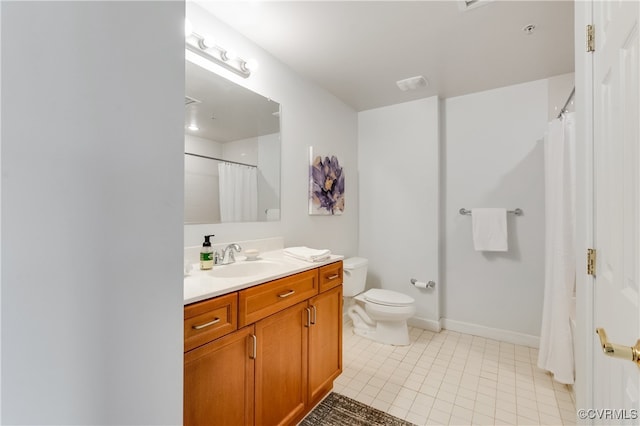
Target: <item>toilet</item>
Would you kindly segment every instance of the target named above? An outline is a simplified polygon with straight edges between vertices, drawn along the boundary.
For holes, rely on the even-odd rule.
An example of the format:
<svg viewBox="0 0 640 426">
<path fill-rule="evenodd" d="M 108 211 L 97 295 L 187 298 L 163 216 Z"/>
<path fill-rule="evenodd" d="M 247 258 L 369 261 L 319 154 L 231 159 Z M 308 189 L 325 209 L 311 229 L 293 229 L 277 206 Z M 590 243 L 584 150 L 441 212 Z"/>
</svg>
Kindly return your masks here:
<svg viewBox="0 0 640 426">
<path fill-rule="evenodd" d="M 415 314 L 415 300 L 410 296 L 394 291 L 383 289 L 371 289 L 362 293 L 365 288 L 368 260 L 360 257 L 354 257 L 343 260 L 343 293 L 347 300 L 347 312 L 353 323 L 354 333 L 381 343 L 402 346 L 410 344 L 407 320 Z"/>
</svg>

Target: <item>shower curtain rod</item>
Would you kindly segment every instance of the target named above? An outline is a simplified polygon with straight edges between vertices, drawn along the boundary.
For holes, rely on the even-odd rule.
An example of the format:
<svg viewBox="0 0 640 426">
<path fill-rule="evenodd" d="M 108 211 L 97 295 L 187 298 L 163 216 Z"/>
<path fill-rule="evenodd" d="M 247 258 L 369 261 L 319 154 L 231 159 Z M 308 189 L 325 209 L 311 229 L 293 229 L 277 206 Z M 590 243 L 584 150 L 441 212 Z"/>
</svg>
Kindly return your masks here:
<svg viewBox="0 0 640 426">
<path fill-rule="evenodd" d="M 564 105 L 557 117 L 558 119 L 562 117 L 562 116 L 565 112 L 569 112 L 566 109 L 573 98 L 575 94 L 575 85 L 571 92 Z"/>
<path fill-rule="evenodd" d="M 241 165 L 251 167 L 257 168 L 257 165 L 253 165 L 234 161 L 226 160 L 214 157 L 205 156 L 203 155 L 186 152 L 183 154 L 207 159 L 219 161 L 229 163 Z"/>
</svg>

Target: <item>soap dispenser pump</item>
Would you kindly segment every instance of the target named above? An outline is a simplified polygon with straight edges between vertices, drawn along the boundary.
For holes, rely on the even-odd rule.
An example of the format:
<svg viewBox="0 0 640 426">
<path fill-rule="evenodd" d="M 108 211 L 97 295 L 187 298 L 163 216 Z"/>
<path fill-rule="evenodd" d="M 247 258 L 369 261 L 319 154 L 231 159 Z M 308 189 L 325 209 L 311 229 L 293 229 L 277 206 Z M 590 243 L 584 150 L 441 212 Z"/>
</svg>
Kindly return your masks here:
<svg viewBox="0 0 640 426">
<path fill-rule="evenodd" d="M 208 270 L 212 269 L 214 262 L 213 250 L 211 246 L 210 238 L 216 236 L 212 234 L 213 235 L 204 235 L 204 242 L 201 249 L 200 254 L 200 270 Z"/>
</svg>

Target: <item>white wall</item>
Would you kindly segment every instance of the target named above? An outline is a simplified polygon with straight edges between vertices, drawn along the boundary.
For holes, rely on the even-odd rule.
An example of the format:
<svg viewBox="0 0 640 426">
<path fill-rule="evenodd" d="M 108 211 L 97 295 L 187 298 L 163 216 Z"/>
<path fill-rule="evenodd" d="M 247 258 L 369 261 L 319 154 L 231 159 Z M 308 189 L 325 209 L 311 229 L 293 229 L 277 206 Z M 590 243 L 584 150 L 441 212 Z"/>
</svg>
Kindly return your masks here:
<svg viewBox="0 0 640 426">
<path fill-rule="evenodd" d="M 280 207 L 280 202 L 281 182 L 280 177 L 281 157 L 281 146 L 279 134 L 272 134 L 259 137 L 258 146 L 258 216 L 259 220 L 272 220 L 272 217 L 277 218 Z M 267 210 L 273 210 L 272 215 L 267 216 Z M 275 167 L 276 163 L 280 167 Z"/>
<path fill-rule="evenodd" d="M 222 145 L 222 158 L 232 161 L 240 162 L 253 165 L 257 165 L 258 161 L 258 153 L 259 139 L 256 137 L 250 138 L 228 142 Z"/>
<path fill-rule="evenodd" d="M 445 131 L 445 205 L 443 210 L 445 226 L 445 246 L 443 262 L 443 315 L 446 319 L 445 327 L 477 332 L 484 328 L 505 331 L 515 337 L 522 333 L 523 343 L 535 344 L 540 330 L 544 284 L 544 171 L 542 138 L 546 129 L 548 110 L 547 80 L 527 83 L 449 99 L 444 102 Z M 471 234 L 471 218 L 457 213 L 461 207 L 469 209 L 476 207 L 504 207 L 509 209 L 522 208 L 524 216 L 508 216 L 509 251 L 505 253 L 474 252 Z M 471 329 L 464 328 L 471 323 Z"/>
<path fill-rule="evenodd" d="M 1 103 L 2 143 L 2 277 L 2 424 L 180 424 L 182 420 L 182 339 L 183 145 L 184 48 L 183 31 L 184 6 L 179 2 L 1 2 L 2 99 Z"/>
<path fill-rule="evenodd" d="M 219 187 L 219 175 L 217 166 L 218 162 L 206 158 L 184 155 L 184 194 L 185 200 L 184 219 L 186 223 L 195 223 L 220 222 Z M 223 144 L 207 139 L 185 134 L 185 152 L 216 158 L 222 158 Z"/>
<path fill-rule="evenodd" d="M 385 288 L 408 294 L 416 300 L 416 316 L 422 320 L 425 327 L 434 326 L 433 322 L 439 320 L 437 292 L 432 290 L 419 290 L 410 284 L 410 279 L 415 278 L 421 281 L 434 280 L 439 284 L 439 142 L 439 102 L 437 97 L 433 97 L 366 111 L 359 113 L 359 139 L 358 144 L 360 184 L 360 220 L 359 255 L 369 259 L 367 287 Z"/>
<path fill-rule="evenodd" d="M 184 151 L 217 158 L 223 158 L 223 144 L 209 139 L 187 134 L 185 132 L 184 139 Z"/>
<path fill-rule="evenodd" d="M 202 244 L 202 235 L 215 234 L 214 242 L 245 240 L 282 235 L 287 246 L 304 245 L 317 248 L 328 248 L 337 254 L 354 255 L 357 251 L 358 208 L 357 189 L 357 116 L 355 112 L 332 95 L 299 76 L 267 53 L 195 4 L 188 2 L 187 7 L 187 16 L 192 23 L 196 32 L 209 33 L 224 46 L 234 48 L 242 58 L 256 58 L 261 67 L 246 80 L 213 64 L 202 61 L 198 63 L 241 85 L 276 101 L 281 104 L 282 169 L 281 174 L 281 221 L 232 224 L 202 225 L 186 225 L 184 246 L 196 246 Z M 342 216 L 308 216 L 308 149 L 312 145 L 317 153 L 337 155 L 344 168 L 346 176 L 346 210 Z M 199 58 L 194 54 L 194 62 Z"/>
</svg>

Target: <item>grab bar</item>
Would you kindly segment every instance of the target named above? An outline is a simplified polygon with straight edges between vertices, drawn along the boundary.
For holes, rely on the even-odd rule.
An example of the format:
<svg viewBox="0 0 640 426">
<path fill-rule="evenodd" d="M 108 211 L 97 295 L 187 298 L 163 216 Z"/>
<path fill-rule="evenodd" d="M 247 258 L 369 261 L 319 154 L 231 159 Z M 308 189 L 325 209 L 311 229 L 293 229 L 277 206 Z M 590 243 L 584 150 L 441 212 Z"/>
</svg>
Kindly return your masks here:
<svg viewBox="0 0 640 426">
<path fill-rule="evenodd" d="M 517 216 L 523 215 L 523 210 L 519 208 L 514 209 L 516 210 L 508 210 L 507 213 L 514 214 Z M 464 208 L 461 208 L 459 211 L 460 215 L 472 215 L 472 210 L 468 210 Z"/>
</svg>

